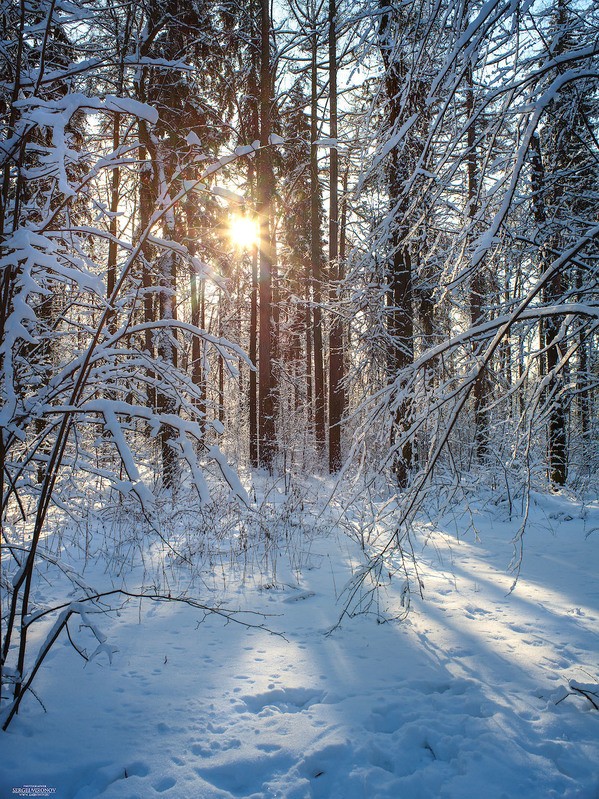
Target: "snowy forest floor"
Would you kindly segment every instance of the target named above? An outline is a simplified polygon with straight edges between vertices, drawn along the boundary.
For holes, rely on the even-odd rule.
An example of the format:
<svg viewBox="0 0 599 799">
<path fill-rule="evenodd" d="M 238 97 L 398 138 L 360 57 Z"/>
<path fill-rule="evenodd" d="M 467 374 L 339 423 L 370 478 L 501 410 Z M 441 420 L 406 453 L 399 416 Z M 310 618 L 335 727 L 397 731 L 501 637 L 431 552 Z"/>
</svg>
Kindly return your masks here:
<svg viewBox="0 0 599 799">
<path fill-rule="evenodd" d="M 30 696 L 7 732 L 0 736 L 0 799 L 25 786 L 45 786 L 58 799 L 276 799 L 510 799 L 599 798 L 599 713 L 588 699 L 569 688 L 570 681 L 592 687 L 598 683 L 599 583 L 599 503 L 581 505 L 565 497 L 535 494 L 525 540 L 523 568 L 514 591 L 509 566 L 520 520 L 482 501 L 416 529 L 416 546 L 425 597 L 413 596 L 408 618 L 381 624 L 385 610 L 401 610 L 402 578 L 387 579 L 370 611 L 335 626 L 343 606 L 342 589 L 363 560 L 359 545 L 335 524 L 301 525 L 290 535 L 289 519 L 266 534 L 260 554 L 228 554 L 224 538 L 220 557 L 204 555 L 204 569 L 195 575 L 195 593 L 204 602 L 268 614 L 240 618 L 270 629 L 248 628 L 181 603 L 129 602 L 120 611 L 96 619 L 114 652 L 111 665 L 103 653 L 85 665 L 65 638 L 51 653 L 33 686 L 45 709 Z M 123 580 L 132 588 L 136 577 L 105 557 L 87 563 L 85 577 L 97 587 Z M 162 573 L 176 595 L 186 567 L 170 561 Z M 83 552 L 63 542 L 62 556 L 76 562 Z M 46 587 L 47 601 L 60 587 Z M 97 533 L 87 541 L 88 557 Z"/>
</svg>

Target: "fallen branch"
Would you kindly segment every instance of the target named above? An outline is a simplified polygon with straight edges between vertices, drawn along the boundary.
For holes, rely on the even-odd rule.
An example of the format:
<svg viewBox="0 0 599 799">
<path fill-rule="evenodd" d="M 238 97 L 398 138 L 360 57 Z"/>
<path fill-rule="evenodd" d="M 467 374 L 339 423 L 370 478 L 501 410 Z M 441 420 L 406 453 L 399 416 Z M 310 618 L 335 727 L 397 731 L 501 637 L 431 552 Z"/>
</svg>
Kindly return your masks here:
<svg viewBox="0 0 599 799">
<path fill-rule="evenodd" d="M 571 691 L 586 698 L 596 710 L 599 710 L 599 684 L 586 684 L 580 683 L 574 680 L 569 680 L 569 686 Z"/>
</svg>

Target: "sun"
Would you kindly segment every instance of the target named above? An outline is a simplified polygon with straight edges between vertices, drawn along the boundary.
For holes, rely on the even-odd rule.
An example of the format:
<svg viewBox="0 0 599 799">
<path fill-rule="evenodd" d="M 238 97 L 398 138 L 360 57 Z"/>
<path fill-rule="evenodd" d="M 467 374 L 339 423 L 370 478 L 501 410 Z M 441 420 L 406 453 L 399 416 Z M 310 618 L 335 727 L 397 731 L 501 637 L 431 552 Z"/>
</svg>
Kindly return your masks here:
<svg viewBox="0 0 599 799">
<path fill-rule="evenodd" d="M 231 218 L 229 228 L 229 237 L 234 246 L 240 249 L 248 249 L 256 245 L 258 241 L 258 228 L 255 220 L 248 216 L 236 215 Z"/>
</svg>

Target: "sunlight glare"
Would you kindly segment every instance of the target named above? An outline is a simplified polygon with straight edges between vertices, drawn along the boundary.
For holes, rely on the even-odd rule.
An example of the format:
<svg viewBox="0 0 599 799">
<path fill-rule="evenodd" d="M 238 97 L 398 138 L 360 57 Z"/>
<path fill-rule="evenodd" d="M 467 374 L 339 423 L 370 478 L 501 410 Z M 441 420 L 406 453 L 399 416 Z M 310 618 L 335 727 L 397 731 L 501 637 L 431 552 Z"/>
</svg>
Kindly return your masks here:
<svg viewBox="0 0 599 799">
<path fill-rule="evenodd" d="M 240 249 L 245 249 L 250 248 L 256 245 L 258 240 L 258 232 L 255 220 L 247 216 L 233 216 L 230 223 L 229 235 L 232 243 Z"/>
</svg>

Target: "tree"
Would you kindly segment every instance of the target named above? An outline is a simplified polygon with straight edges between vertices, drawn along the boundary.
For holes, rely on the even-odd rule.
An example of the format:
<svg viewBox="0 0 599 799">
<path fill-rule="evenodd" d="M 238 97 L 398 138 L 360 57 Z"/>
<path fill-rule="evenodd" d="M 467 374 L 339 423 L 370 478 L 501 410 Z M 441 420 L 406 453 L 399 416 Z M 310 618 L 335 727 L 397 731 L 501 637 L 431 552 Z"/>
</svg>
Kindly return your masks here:
<svg viewBox="0 0 599 799">
<path fill-rule="evenodd" d="M 336 0 L 329 0 L 328 22 L 329 72 L 329 105 L 331 146 L 330 151 L 329 222 L 329 274 L 331 282 L 331 302 L 337 299 L 336 293 L 339 289 L 339 281 L 342 277 L 339 256 L 338 142 L 337 95 L 337 36 L 336 31 L 338 11 Z M 342 463 L 341 436 L 341 427 L 344 408 L 344 389 L 343 385 L 344 363 L 343 328 L 340 314 L 336 314 L 331 321 L 329 355 L 329 471 L 334 474 L 340 470 Z"/>
<path fill-rule="evenodd" d="M 534 200 L 535 218 L 542 243 L 539 252 L 539 272 L 543 275 L 555 258 L 572 246 L 582 231 L 581 220 L 592 218 L 596 204 L 592 193 L 597 174 L 597 148 L 592 136 L 592 102 L 594 82 L 587 79 L 579 82 L 565 82 L 547 105 L 545 123 L 532 139 L 531 160 L 531 186 Z M 569 340 L 571 336 L 560 317 L 548 315 L 541 320 L 542 373 L 547 379 L 546 403 L 548 408 L 547 437 L 549 478 L 556 485 L 565 485 L 568 472 L 568 393 L 566 387 Z M 583 251 L 577 255 L 577 264 L 567 261 L 549 277 L 542 288 L 542 301 L 549 306 L 563 301 L 580 283 L 586 260 L 593 253 Z M 556 0 L 551 12 L 549 32 L 549 57 L 558 61 L 577 46 L 573 34 L 573 18 L 567 0 Z M 582 353 L 582 368 L 586 369 L 584 335 L 575 348 Z M 563 66 L 557 65 L 556 75 L 566 75 L 567 63 Z"/>
<path fill-rule="evenodd" d="M 419 64 L 410 61 L 414 52 L 418 34 L 424 24 L 420 20 L 420 15 L 408 10 L 385 9 L 381 15 L 378 45 L 385 70 L 384 83 L 388 122 L 387 175 L 389 211 L 382 234 L 388 236 L 386 279 L 386 303 L 387 359 L 388 379 L 392 383 L 400 372 L 414 361 L 414 310 L 413 306 L 414 280 L 412 262 L 413 254 L 414 220 L 412 214 L 414 203 L 408 187 L 413 191 L 414 171 L 421 158 L 427 120 L 425 103 L 428 86 Z M 403 433 L 410 427 L 410 401 L 398 399 L 395 403 L 391 432 L 391 447 L 394 451 L 393 467 L 399 487 L 406 488 L 413 463 L 413 448 L 411 440 L 403 438 Z"/>
<path fill-rule="evenodd" d="M 310 42 L 311 48 L 310 73 L 311 100 L 310 105 L 310 140 L 311 144 L 310 163 L 311 204 L 310 208 L 311 228 L 311 273 L 313 306 L 312 313 L 313 331 L 314 393 L 313 391 L 315 435 L 317 454 L 322 457 L 324 453 L 326 434 L 326 420 L 325 415 L 326 405 L 325 384 L 322 297 L 323 276 L 322 272 L 323 262 L 321 227 L 320 185 L 318 161 L 318 139 L 320 119 L 318 100 L 319 96 L 318 65 L 319 39 L 318 18 L 319 8 L 312 4 L 309 21 L 311 32 Z"/>
<path fill-rule="evenodd" d="M 173 347 L 177 333 L 198 336 L 232 366 L 243 355 L 238 347 L 182 321 L 167 309 L 174 261 L 185 271 L 202 266 L 184 245 L 174 240 L 178 209 L 190 191 L 205 189 L 210 175 L 223 168 L 221 160 L 203 166 L 196 179 L 174 191 L 176 170 L 161 175 L 164 192 L 155 198 L 142 231 L 134 222 L 114 241 L 112 191 L 126 184 L 115 182 L 113 171 L 124 169 L 142 181 L 147 157 L 139 158 L 144 142 L 130 141 L 124 133 L 115 151 L 115 131 L 146 128 L 148 144 L 160 149 L 158 114 L 153 107 L 136 99 L 94 94 L 107 78 L 101 67 L 111 58 L 91 59 L 87 42 L 77 40 L 78 17 L 51 4 L 45 7 L 44 26 L 39 25 L 39 9 L 22 8 L 16 17 L 17 51 L 8 123 L 4 130 L 2 204 L 2 295 L 0 327 L 2 445 L 0 449 L 1 520 L 3 525 L 1 681 L 3 695 L 11 694 L 3 727 L 7 728 L 47 654 L 73 614 L 83 615 L 77 601 L 94 603 L 96 595 L 81 581 L 73 580 L 75 595 L 53 610 L 55 622 L 40 650 L 32 652 L 30 631 L 37 624 L 45 625 L 47 613 L 36 613 L 32 602 L 40 564 L 61 569 L 43 545 L 49 510 L 55 504 L 71 503 L 90 474 L 122 496 L 135 496 L 151 526 L 155 528 L 156 504 L 151 488 L 153 462 L 143 430 L 168 431 L 168 446 L 186 466 L 200 503 L 211 499 L 204 465 L 214 463 L 227 484 L 242 501 L 248 500 L 218 446 L 204 442 L 206 420 L 199 414 L 197 388 L 165 349 L 156 356 L 137 347 L 148 333 L 169 334 L 169 347 Z M 160 288 L 165 297 L 161 318 L 139 318 L 137 301 L 141 280 L 137 266 L 150 239 L 166 283 Z M 27 534 L 25 547 L 6 536 L 6 520 L 18 517 Z M 151 384 L 165 401 L 161 407 L 148 406 L 144 386 Z M 91 452 L 110 448 L 111 458 L 102 464 Z M 160 228 L 174 233 L 173 240 L 154 236 Z M 87 125 L 90 112 L 104 120 L 98 125 Z M 76 72 L 80 91 L 69 90 Z M 47 303 L 52 294 L 65 301 Z M 154 156 L 153 168 L 165 163 Z M 181 158 L 195 156 L 186 149 Z"/>
</svg>

